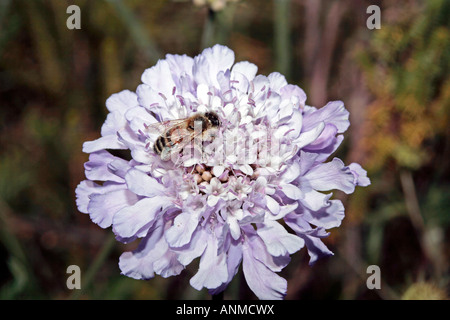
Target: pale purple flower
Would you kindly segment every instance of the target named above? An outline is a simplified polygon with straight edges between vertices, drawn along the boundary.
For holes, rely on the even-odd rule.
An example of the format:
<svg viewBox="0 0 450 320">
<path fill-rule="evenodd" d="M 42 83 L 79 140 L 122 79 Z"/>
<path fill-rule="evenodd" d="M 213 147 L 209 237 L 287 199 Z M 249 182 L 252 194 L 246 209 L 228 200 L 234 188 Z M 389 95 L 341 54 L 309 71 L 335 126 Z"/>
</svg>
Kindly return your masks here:
<svg viewBox="0 0 450 320">
<path fill-rule="evenodd" d="M 191 286 L 198 290 L 206 288 L 214 295 L 227 287 L 241 265 L 247 284 L 259 299 L 281 299 L 286 295 L 287 281 L 277 274 L 290 262 L 290 255 L 306 246 L 313 264 L 319 257 L 333 254 L 320 239 L 328 235 L 328 229 L 338 227 L 345 215 L 342 201 L 331 199 L 334 188 L 349 194 L 358 186 L 368 186 L 370 182 L 364 169 L 354 163 L 347 166 L 337 157 L 326 162 L 343 140 L 343 134 L 349 126 L 348 113 L 341 101 L 334 101 L 319 109 L 306 105 L 306 94 L 297 86 L 288 84 L 284 76 L 276 72 L 267 76 L 257 75 L 257 67 L 248 61 L 234 63 L 234 52 L 225 46 L 215 45 L 194 58 L 183 55 L 170 55 L 145 71 L 136 92 L 125 91 L 112 95 L 106 103 L 109 113 L 101 130 L 101 138 L 83 144 L 83 151 L 91 154 L 85 166 L 87 180 L 81 182 L 76 191 L 78 208 L 102 228 L 111 227 L 118 240 L 125 243 L 140 239 L 139 247 L 134 252 L 124 252 L 120 258 L 119 267 L 124 275 L 137 279 L 150 279 L 156 274 L 166 277 L 177 275 L 195 259 L 199 258 L 199 270 L 190 280 Z M 163 121 L 185 118 L 193 114 L 207 111 L 217 112 L 222 123 L 214 140 L 201 142 L 200 152 L 182 152 L 173 159 L 164 161 L 151 149 L 159 134 L 150 129 L 154 124 Z M 108 152 L 114 149 L 130 150 L 132 160 L 124 160 Z M 187 151 L 196 144 L 186 145 Z M 286 225 L 296 233 L 288 232 Z"/>
</svg>

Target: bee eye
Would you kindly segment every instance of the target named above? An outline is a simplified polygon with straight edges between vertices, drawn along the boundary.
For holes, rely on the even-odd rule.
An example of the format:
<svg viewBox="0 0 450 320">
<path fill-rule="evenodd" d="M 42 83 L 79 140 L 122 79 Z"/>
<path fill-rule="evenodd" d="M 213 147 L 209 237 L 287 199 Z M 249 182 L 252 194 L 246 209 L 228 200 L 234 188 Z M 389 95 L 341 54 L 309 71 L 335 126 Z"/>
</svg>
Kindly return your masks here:
<svg viewBox="0 0 450 320">
<path fill-rule="evenodd" d="M 208 113 L 205 114 L 205 115 L 209 120 L 214 128 L 215 127 L 216 127 L 220 125 L 220 121 L 218 117 L 218 116 L 213 113 L 208 112 Z"/>
</svg>

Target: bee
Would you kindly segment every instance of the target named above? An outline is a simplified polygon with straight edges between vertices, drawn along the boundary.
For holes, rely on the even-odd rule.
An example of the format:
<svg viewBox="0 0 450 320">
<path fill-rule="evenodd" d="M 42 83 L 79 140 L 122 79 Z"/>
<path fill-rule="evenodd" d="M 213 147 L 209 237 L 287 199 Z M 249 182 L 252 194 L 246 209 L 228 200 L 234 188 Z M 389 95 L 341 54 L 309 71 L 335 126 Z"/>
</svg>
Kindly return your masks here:
<svg viewBox="0 0 450 320">
<path fill-rule="evenodd" d="M 202 141 L 212 141 L 221 123 L 219 116 L 214 112 L 208 111 L 210 112 L 198 113 L 184 119 L 170 120 L 161 122 L 150 126 L 158 129 L 161 133 L 156 139 L 153 145 L 153 151 L 160 156 L 163 161 L 169 160 L 173 154 L 178 153 L 188 144 L 196 138 L 201 136 Z"/>
</svg>

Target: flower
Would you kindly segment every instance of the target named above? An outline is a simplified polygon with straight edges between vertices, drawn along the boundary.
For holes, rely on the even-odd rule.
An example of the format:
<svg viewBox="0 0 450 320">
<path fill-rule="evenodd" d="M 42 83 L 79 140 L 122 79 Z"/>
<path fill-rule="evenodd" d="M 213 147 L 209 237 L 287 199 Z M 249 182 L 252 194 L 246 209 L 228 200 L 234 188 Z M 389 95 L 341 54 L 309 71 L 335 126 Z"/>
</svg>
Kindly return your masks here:
<svg viewBox="0 0 450 320">
<path fill-rule="evenodd" d="M 223 291 L 231 281 L 241 265 L 248 285 L 259 299 L 281 299 L 286 295 L 287 281 L 277 274 L 290 262 L 290 255 L 307 246 L 311 265 L 320 257 L 333 254 L 321 240 L 329 234 L 326 230 L 339 226 L 344 216 L 343 202 L 331 198 L 333 188 L 351 194 L 357 186 L 368 186 L 370 182 L 364 169 L 356 163 L 347 166 L 337 157 L 326 163 L 329 156 L 338 148 L 349 125 L 348 112 L 341 101 L 333 101 L 319 109 L 306 105 L 306 93 L 297 86 L 288 84 L 284 76 L 275 72 L 267 76 L 257 75 L 257 66 L 247 61 L 234 63 L 234 52 L 225 46 L 215 45 L 194 58 L 183 55 L 168 55 L 142 74 L 142 83 L 135 92 L 123 91 L 113 95 L 105 102 L 109 112 L 98 139 L 84 143 L 83 151 L 91 154 L 85 166 L 87 180 L 81 182 L 76 190 L 78 208 L 102 228 L 112 227 L 118 241 L 125 243 L 141 239 L 136 251 L 122 253 L 119 264 L 122 274 L 137 279 L 150 279 L 156 274 L 166 277 L 177 275 L 196 258 L 200 259 L 198 272 L 190 279 L 191 286 L 198 290 L 206 288 L 213 294 Z M 214 111 L 220 117 L 220 125 L 213 139 L 188 143 L 168 160 L 164 160 L 151 148 L 160 134 L 151 129 L 162 123 Z M 111 155 L 114 149 L 130 150 L 130 160 Z"/>
</svg>

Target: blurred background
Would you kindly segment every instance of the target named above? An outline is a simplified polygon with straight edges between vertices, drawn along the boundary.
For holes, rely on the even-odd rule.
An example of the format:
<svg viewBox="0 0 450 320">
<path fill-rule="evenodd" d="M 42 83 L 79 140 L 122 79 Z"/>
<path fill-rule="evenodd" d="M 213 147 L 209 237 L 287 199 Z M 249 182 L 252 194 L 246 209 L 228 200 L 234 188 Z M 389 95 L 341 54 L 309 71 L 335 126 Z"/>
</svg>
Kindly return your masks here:
<svg viewBox="0 0 450 320">
<path fill-rule="evenodd" d="M 336 255 L 321 260 L 312 267 L 305 249 L 293 255 L 291 263 L 280 274 L 288 280 L 288 299 L 446 299 L 449 292 L 450 246 L 449 116 L 450 111 L 450 0 L 369 0 L 195 0 L 74 0 L 0 0 L 0 299 L 210 299 L 206 290 L 198 291 L 190 287 L 189 280 L 197 270 L 195 263 L 176 277 L 138 281 L 120 275 L 118 260 L 122 251 L 134 249 L 135 244 L 124 245 L 115 241 L 110 229 L 103 230 L 78 211 L 75 204 L 75 188 L 84 178 L 83 164 L 89 157 L 81 151 L 83 141 L 96 139 L 106 115 L 105 100 L 112 94 L 125 89 L 136 90 L 142 72 L 167 53 L 197 55 L 204 48 L 216 43 L 225 44 L 235 51 L 236 61 L 247 60 L 257 64 L 262 75 L 278 70 L 292 83 L 301 86 L 308 95 L 307 104 L 320 107 L 330 100 L 343 100 L 350 113 L 351 126 L 337 155 L 348 163 L 357 162 L 367 169 L 372 182 L 370 187 L 357 189 L 353 195 L 335 194 L 346 205 L 346 216 L 340 228 L 332 229 L 325 243 Z M 255 299 L 240 271 L 226 291 L 224 299 Z M 81 268 L 82 290 L 67 289 L 67 267 L 74 264 Z M 381 290 L 369 290 L 366 285 L 368 265 L 379 265 L 381 272 Z M 381 29 L 369 30 L 366 25 L 368 5 L 378 5 L 381 10 Z M 81 29 L 68 30 L 66 8 L 75 3 L 81 10 Z"/>
</svg>

